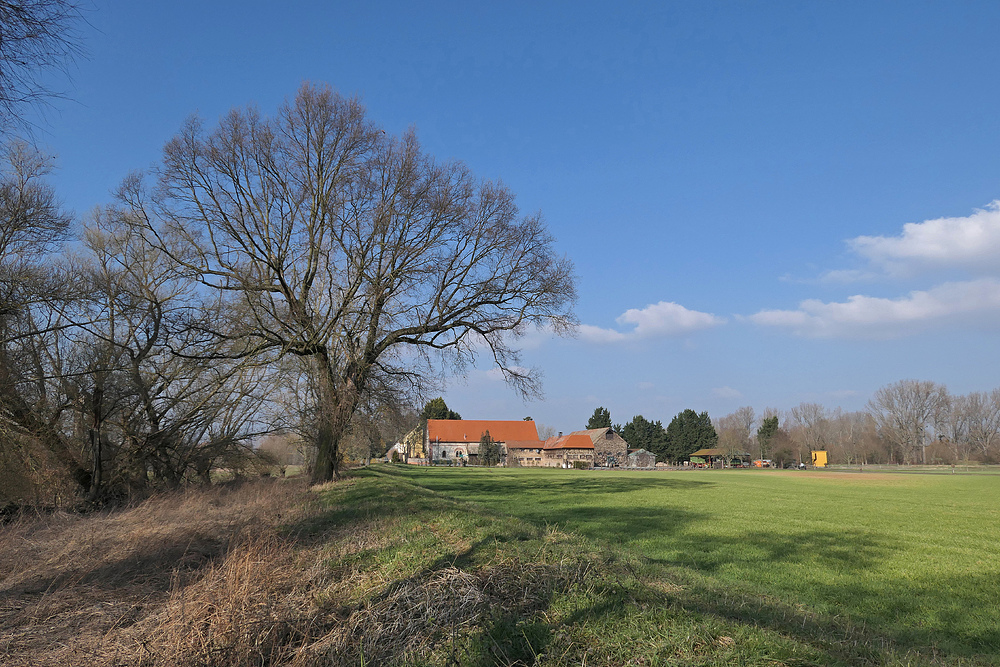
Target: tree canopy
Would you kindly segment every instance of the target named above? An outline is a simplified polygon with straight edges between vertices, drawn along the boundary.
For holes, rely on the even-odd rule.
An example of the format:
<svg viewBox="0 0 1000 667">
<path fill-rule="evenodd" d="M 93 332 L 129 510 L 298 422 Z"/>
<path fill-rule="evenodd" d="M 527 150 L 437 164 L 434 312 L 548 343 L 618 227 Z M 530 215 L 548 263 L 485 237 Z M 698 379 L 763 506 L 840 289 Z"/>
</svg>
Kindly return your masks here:
<svg viewBox="0 0 1000 667">
<path fill-rule="evenodd" d="M 539 214 L 520 215 L 512 192 L 499 183 L 479 180 L 460 162 L 438 162 L 423 152 L 413 132 L 393 137 L 369 120 L 362 105 L 325 87 L 306 84 L 271 118 L 253 108 L 233 109 L 212 129 L 193 117 L 166 146 L 154 188 L 147 188 L 140 176 L 128 179 L 118 193 L 123 211 L 149 243 L 225 304 L 225 317 L 200 323 L 204 335 L 229 340 L 233 354 L 266 362 L 289 356 L 299 358 L 313 385 L 317 420 L 314 483 L 334 478 L 340 462 L 339 441 L 360 405 L 417 392 L 443 364 L 463 368 L 485 354 L 513 387 L 528 396 L 539 392 L 538 374 L 521 366 L 516 338 L 530 326 L 545 326 L 564 334 L 574 327 L 575 279 L 571 262 L 555 253 L 554 243 Z"/>
<path fill-rule="evenodd" d="M 598 407 L 590 418 L 586 426 L 586 429 L 590 429 L 607 428 L 612 426 L 612 423 L 609 410 L 608 410 L 603 407 Z"/>
<path fill-rule="evenodd" d="M 763 419 L 760 426 L 757 431 L 757 440 L 761 459 L 767 458 L 771 450 L 771 446 L 779 429 L 779 420 L 776 414 Z"/>
<path fill-rule="evenodd" d="M 442 397 L 437 397 L 427 402 L 424 407 L 420 415 L 422 422 L 426 422 L 427 419 L 461 420 L 461 415 L 454 411 L 450 410 Z"/>
<path fill-rule="evenodd" d="M 686 409 L 674 417 L 666 428 L 666 445 L 663 457 L 674 463 L 686 460 L 693 452 L 707 448 L 714 448 L 718 441 L 718 436 L 707 412 L 698 413 L 690 409 Z"/>
<path fill-rule="evenodd" d="M 637 415 L 623 427 L 621 434 L 628 444 L 629 448 L 636 449 L 641 448 L 656 454 L 659 459 L 663 460 L 668 458 L 666 447 L 666 433 L 660 421 L 652 422 L 647 420 L 641 415 Z"/>
</svg>

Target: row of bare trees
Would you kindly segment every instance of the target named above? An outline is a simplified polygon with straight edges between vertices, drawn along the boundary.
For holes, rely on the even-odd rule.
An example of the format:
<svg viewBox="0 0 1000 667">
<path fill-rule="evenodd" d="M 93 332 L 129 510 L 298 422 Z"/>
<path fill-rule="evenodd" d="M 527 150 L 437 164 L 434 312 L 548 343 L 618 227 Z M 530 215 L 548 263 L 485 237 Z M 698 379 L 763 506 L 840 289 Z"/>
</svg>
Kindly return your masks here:
<svg viewBox="0 0 1000 667">
<path fill-rule="evenodd" d="M 991 463 L 1000 461 L 1000 389 L 963 395 L 950 395 L 944 385 L 928 381 L 904 380 L 880 388 L 871 398 L 865 410 L 852 412 L 827 408 L 817 403 L 803 403 L 784 412 L 769 407 L 760 415 L 749 405 L 716 420 L 720 446 L 734 452 L 746 452 L 756 457 L 773 459 L 779 465 L 791 462 L 809 462 L 812 450 L 826 450 L 832 462 L 851 464 L 887 463 L 953 463 L 968 461 Z M 781 424 L 771 432 L 764 425 L 769 418 Z"/>
<path fill-rule="evenodd" d="M 256 435 L 291 428 L 313 446 L 313 482 L 335 478 L 346 446 L 369 448 L 444 371 L 485 356 L 524 394 L 537 391 L 537 375 L 521 366 L 514 341 L 529 326 L 565 332 L 574 326 L 575 279 L 570 261 L 558 256 L 540 215 L 520 216 L 512 193 L 499 183 L 478 180 L 460 163 L 440 163 L 423 153 L 412 132 L 393 138 L 367 119 L 363 106 L 324 87 L 306 85 L 271 118 L 251 108 L 231 111 L 212 129 L 193 119 L 167 145 L 159 168 L 127 177 L 111 204 L 95 210 L 76 233 L 45 180 L 49 164 L 24 142 L 10 142 L 0 189 L 0 452 L 24 488 L 2 490 L 6 495 L 24 497 L 32 488 L 71 487 L 91 499 L 208 476 L 214 467 L 238 468 L 254 458 L 250 446 Z"/>
<path fill-rule="evenodd" d="M 8 143 L 0 183 L 0 442 L 5 472 L 1 500 L 22 501 L 58 493 L 80 495 L 93 502 L 195 478 L 207 479 L 213 466 L 239 469 L 253 459 L 249 445 L 254 435 L 271 427 L 263 409 L 267 399 L 264 367 L 218 360 L 228 343 L 202 335 L 198 322 L 216 317 L 218 306 L 193 286 L 163 254 L 145 244 L 113 210 L 98 210 L 72 239 L 70 217 L 63 212 L 45 179 L 49 166 L 42 155 L 22 141 Z"/>
</svg>

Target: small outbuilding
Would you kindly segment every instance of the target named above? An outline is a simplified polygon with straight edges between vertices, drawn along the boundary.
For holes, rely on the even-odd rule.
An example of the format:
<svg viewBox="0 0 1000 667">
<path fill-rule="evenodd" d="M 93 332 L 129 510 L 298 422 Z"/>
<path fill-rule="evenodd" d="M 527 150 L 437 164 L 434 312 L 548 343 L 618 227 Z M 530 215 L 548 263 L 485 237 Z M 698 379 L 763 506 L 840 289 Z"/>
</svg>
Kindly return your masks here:
<svg viewBox="0 0 1000 667">
<path fill-rule="evenodd" d="M 654 468 L 656 465 L 656 455 L 644 449 L 637 449 L 628 451 L 628 468 Z"/>
<path fill-rule="evenodd" d="M 727 451 L 722 449 L 714 448 L 707 448 L 693 452 L 690 457 L 693 464 L 697 458 L 702 461 L 709 467 L 716 467 L 720 468 L 725 467 L 727 459 Z"/>
</svg>

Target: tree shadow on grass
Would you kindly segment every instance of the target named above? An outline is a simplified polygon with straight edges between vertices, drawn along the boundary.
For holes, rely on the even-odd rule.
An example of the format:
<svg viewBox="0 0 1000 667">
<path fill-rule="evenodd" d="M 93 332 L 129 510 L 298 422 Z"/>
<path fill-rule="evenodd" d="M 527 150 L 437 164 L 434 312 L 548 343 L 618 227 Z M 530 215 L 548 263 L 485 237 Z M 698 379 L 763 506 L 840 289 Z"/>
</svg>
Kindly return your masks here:
<svg viewBox="0 0 1000 667">
<path fill-rule="evenodd" d="M 738 537 L 710 535 L 686 530 L 710 515 L 671 508 L 609 507 L 596 500 L 568 507 L 531 503 L 532 493 L 540 489 L 536 479 L 476 477 L 471 487 L 476 493 L 524 495 L 516 516 L 534 526 L 532 530 L 474 503 L 462 506 L 471 480 L 452 478 L 448 471 L 428 484 L 423 476 L 409 485 L 406 475 L 385 475 L 387 483 L 342 490 L 341 501 L 317 522 L 291 530 L 298 534 L 341 529 L 373 517 L 458 510 L 498 519 L 470 547 L 443 554 L 414 576 L 394 581 L 363 604 L 384 616 L 402 591 L 422 591 L 424 601 L 435 599 L 427 590 L 446 580 L 497 572 L 483 567 L 505 542 L 530 541 L 557 525 L 611 547 L 625 545 L 634 553 L 670 554 L 640 559 L 639 572 L 616 563 L 588 574 L 589 604 L 560 620 L 562 626 L 584 626 L 607 621 L 611 628 L 634 616 L 636 608 L 675 609 L 681 614 L 770 630 L 810 649 L 788 649 L 799 655 L 821 655 L 816 664 L 883 664 L 916 655 L 916 663 L 933 662 L 935 655 L 987 665 L 1000 651 L 997 604 L 1000 594 L 992 572 L 965 578 L 872 580 L 879 565 L 892 559 L 900 547 L 887 538 L 859 531 L 807 530 L 747 533 Z M 472 615 L 455 621 L 465 634 L 458 640 L 438 626 L 419 625 L 413 630 L 433 647 L 451 645 L 453 664 L 491 665 L 528 664 L 549 644 L 552 627 L 541 621 L 557 595 L 571 591 L 573 578 L 558 570 L 541 568 L 506 572 L 513 588 L 484 593 L 486 584 L 478 583 L 482 606 Z M 419 653 L 419 647 L 389 643 L 359 628 L 341 648 L 347 658 L 354 645 L 369 658 L 374 650 L 385 663 L 406 662 Z M 726 589 L 733 571 L 810 572 L 809 578 L 786 586 L 748 580 Z M 583 479 L 591 494 L 627 492 L 642 484 L 662 486 L 664 480 Z M 531 604 L 511 603 L 512 590 L 537 590 Z M 579 479 L 556 480 L 573 491 Z M 974 609 L 980 617 L 976 623 L 966 622 Z M 453 591 L 440 598 L 446 602 L 456 598 Z M 373 627 L 347 621 L 345 627 Z"/>
<path fill-rule="evenodd" d="M 679 605 L 685 611 L 732 622 L 766 628 L 825 653 L 833 661 L 849 664 L 882 664 L 888 656 L 920 655 L 917 664 L 941 658 L 971 660 L 973 664 L 995 664 L 1000 651 L 1000 577 L 986 572 L 970 576 L 936 577 L 930 573 L 887 574 L 879 570 L 893 559 L 901 547 L 891 539 L 861 531 L 812 530 L 786 534 L 754 532 L 736 538 L 682 533 L 669 540 L 672 557 L 645 557 L 644 579 L 687 582 L 667 596 L 663 603 Z M 579 611 L 569 622 L 586 622 L 587 618 L 613 617 L 623 613 L 629 600 L 608 591 L 602 604 Z M 746 572 L 747 579 L 727 585 L 735 572 Z"/>
<path fill-rule="evenodd" d="M 800 530 L 786 533 L 754 531 L 736 537 L 686 533 L 662 544 L 675 555 L 671 557 L 648 557 L 649 561 L 664 565 L 685 567 L 708 574 L 714 574 L 728 566 L 735 565 L 745 568 L 782 568 L 791 565 L 808 565 L 820 572 L 856 574 L 879 566 L 900 548 L 887 539 L 861 531 Z"/>
<path fill-rule="evenodd" d="M 462 500 L 485 500 L 491 498 L 523 498 L 527 500 L 536 494 L 539 502 L 559 502 L 561 498 L 572 495 L 618 494 L 658 489 L 674 491 L 687 491 L 714 485 L 711 481 L 692 479 L 681 479 L 638 473 L 633 476 L 623 474 L 607 475 L 585 471 L 553 469 L 538 469 L 542 475 L 521 475 L 522 469 L 450 469 L 446 468 L 422 469 L 416 471 L 391 469 L 382 474 L 399 476 L 423 487 Z"/>
</svg>

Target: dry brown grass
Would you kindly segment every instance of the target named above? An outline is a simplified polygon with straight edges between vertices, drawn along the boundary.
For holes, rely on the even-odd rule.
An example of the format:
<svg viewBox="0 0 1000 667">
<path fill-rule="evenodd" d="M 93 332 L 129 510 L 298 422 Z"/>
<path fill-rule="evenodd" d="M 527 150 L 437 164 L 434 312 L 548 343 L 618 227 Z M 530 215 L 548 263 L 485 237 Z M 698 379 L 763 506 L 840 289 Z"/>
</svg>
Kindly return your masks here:
<svg viewBox="0 0 1000 667">
<path fill-rule="evenodd" d="M 121 635 L 120 644 L 135 646 L 128 665 L 219 665 L 248 666 L 286 663 L 298 647 L 323 630 L 311 599 L 308 580 L 301 575 L 312 554 L 294 549 L 292 545 L 274 535 L 242 534 L 222 561 L 211 566 L 196 582 L 184 587 L 175 587 L 166 606 Z"/>
<path fill-rule="evenodd" d="M 16 667 L 31 665 L 97 665 L 132 664 L 143 655 L 144 632 L 149 632 L 149 625 L 193 585 L 209 586 L 219 570 L 239 568 L 238 560 L 282 556 L 291 546 L 283 546 L 275 531 L 280 522 L 296 518 L 290 515 L 309 511 L 309 494 L 302 482 L 263 480 L 240 485 L 195 489 L 155 497 L 129 509 L 84 516 L 59 513 L 48 517 L 19 520 L 0 529 L 0 664 Z M 135 633 L 137 623 L 144 631 Z"/>
<path fill-rule="evenodd" d="M 392 503 L 331 520 L 316 494 L 299 481 L 257 481 L 239 486 L 189 490 L 153 498 L 131 508 L 84 516 L 65 514 L 21 520 L 0 529 L 0 665 L 14 667 L 40 666 L 137 667 L 172 665 L 184 667 L 285 665 L 292 667 L 396 663 L 416 659 L 455 664 L 457 651 L 470 650 L 468 640 L 486 642 L 481 649 L 495 656 L 488 664 L 522 664 L 485 631 L 498 621 L 532 618 L 546 610 L 557 591 L 585 583 L 592 566 L 586 559 L 539 561 L 509 554 L 469 569 L 438 561 L 405 545 L 409 539 L 433 539 L 443 554 L 464 554 L 476 550 L 462 530 L 432 521 L 401 527 L 401 518 L 381 512 Z M 405 559 L 388 568 L 372 554 L 398 552 Z M 556 544 L 567 537 L 550 531 L 539 544 Z M 349 491 L 357 480 L 339 481 L 337 492 Z M 356 500 L 343 509 L 349 513 L 369 502 Z M 306 531 L 302 540 L 287 531 L 294 525 Z"/>
</svg>

